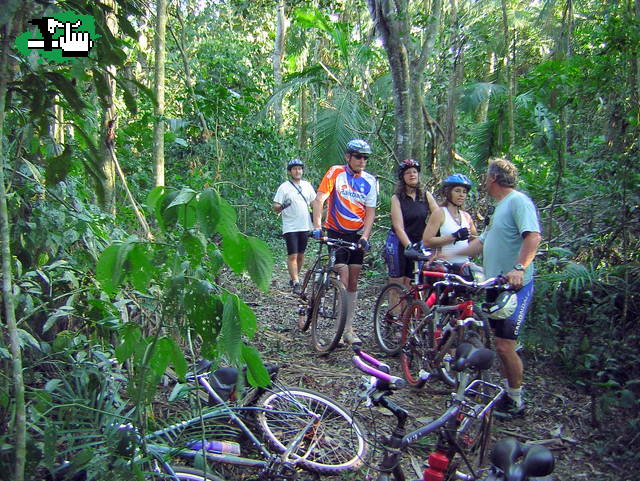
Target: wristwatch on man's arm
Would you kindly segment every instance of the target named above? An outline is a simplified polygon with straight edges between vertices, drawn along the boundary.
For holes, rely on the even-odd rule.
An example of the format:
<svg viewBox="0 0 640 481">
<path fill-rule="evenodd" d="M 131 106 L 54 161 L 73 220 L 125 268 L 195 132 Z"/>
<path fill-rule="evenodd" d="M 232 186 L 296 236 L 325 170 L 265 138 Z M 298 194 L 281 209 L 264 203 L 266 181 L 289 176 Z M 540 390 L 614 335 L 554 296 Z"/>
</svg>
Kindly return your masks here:
<svg viewBox="0 0 640 481">
<path fill-rule="evenodd" d="M 525 271 L 525 267 L 520 263 L 514 265 L 513 269 L 517 271 L 523 272 Z"/>
</svg>

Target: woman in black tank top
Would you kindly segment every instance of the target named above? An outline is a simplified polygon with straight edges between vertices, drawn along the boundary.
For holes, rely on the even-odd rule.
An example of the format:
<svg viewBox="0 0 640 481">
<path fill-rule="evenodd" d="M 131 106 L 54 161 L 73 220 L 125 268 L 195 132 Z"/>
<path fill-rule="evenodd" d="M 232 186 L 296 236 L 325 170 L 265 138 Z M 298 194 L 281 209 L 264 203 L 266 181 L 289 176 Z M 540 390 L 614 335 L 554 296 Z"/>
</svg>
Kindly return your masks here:
<svg viewBox="0 0 640 481">
<path fill-rule="evenodd" d="M 419 183 L 420 163 L 412 159 L 407 159 L 400 163 L 398 171 L 398 181 L 395 192 L 391 198 L 391 213 L 392 227 L 385 243 L 384 256 L 389 272 L 389 282 L 397 282 L 408 287 L 412 276 L 413 263 L 405 258 L 404 251 L 407 246 L 413 243 L 421 241 L 427 218 L 430 212 L 437 209 L 437 204 L 431 193 L 422 190 Z"/>
</svg>

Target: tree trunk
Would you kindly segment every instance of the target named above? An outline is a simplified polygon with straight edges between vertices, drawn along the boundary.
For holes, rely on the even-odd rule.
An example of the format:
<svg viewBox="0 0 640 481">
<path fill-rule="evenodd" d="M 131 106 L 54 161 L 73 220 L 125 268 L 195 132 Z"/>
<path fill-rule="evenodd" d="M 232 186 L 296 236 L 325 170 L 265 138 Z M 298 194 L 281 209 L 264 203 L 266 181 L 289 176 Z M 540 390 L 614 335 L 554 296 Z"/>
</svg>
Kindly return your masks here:
<svg viewBox="0 0 640 481">
<path fill-rule="evenodd" d="M 22 354 L 15 314 L 12 277 L 10 241 L 10 229 L 4 173 L 5 165 L 5 153 L 3 148 L 5 109 L 8 79 L 8 50 L 13 43 L 12 32 L 12 21 L 10 13 L 9 20 L 4 28 L 2 46 L 0 57 L 0 237 L 2 264 L 2 289 L 5 315 L 12 361 L 12 372 L 14 392 L 15 412 L 14 426 L 15 430 L 15 461 L 13 479 L 17 481 L 24 481 L 26 460 L 26 420 L 24 380 L 22 373 Z"/>
<path fill-rule="evenodd" d="M 154 110 L 155 117 L 153 139 L 153 150 L 155 186 L 165 186 L 164 141 L 165 122 L 164 118 L 165 108 L 165 35 L 167 19 L 167 5 L 166 0 L 157 0 L 156 25 L 155 50 L 155 61 L 154 92 L 156 96 L 156 104 Z"/>
<path fill-rule="evenodd" d="M 105 100 L 107 106 L 102 113 L 100 137 L 100 151 L 99 168 L 102 174 L 100 185 L 101 196 L 100 200 L 101 206 L 105 211 L 115 216 L 116 210 L 115 199 L 116 171 L 111 152 L 115 145 L 116 119 L 116 110 L 114 102 L 115 92 L 116 87 L 115 78 L 116 71 L 115 66 L 111 65 L 106 67 L 108 74 L 104 76 L 108 87 Z M 106 15 L 106 23 L 112 34 L 116 35 L 117 29 L 117 23 L 115 15 L 112 12 Z M 116 8 L 115 3 L 112 0 L 103 2 L 112 8 Z"/>
<path fill-rule="evenodd" d="M 276 91 L 282 86 L 282 61 L 284 56 L 286 29 L 287 29 L 285 13 L 284 0 L 279 0 L 276 9 L 277 27 L 272 60 L 274 75 L 274 90 Z M 283 121 L 282 110 L 283 100 L 281 96 L 274 106 L 274 111 L 275 123 L 281 134 L 283 130 Z"/>
<path fill-rule="evenodd" d="M 478 123 L 485 123 L 487 120 L 490 102 L 490 98 L 488 95 L 487 98 L 483 99 L 478 109 L 477 115 L 476 119 Z M 485 80 L 486 83 L 490 83 L 495 73 L 496 59 L 496 53 L 492 51 L 488 53 L 488 63 L 487 74 Z"/>
<path fill-rule="evenodd" d="M 422 78 L 437 31 L 441 0 L 435 0 L 432 9 L 432 21 L 426 30 L 425 38 L 418 52 L 413 50 L 408 19 L 408 2 L 404 0 L 391 1 L 387 0 L 369 0 L 368 4 L 371 17 L 377 30 L 381 37 L 387 55 L 392 79 L 393 89 L 395 129 L 395 156 L 398 161 L 408 157 L 415 156 L 415 152 L 424 153 L 425 125 L 423 113 L 424 105 L 422 98 Z M 420 141 L 420 146 L 416 148 L 416 138 Z"/>
<path fill-rule="evenodd" d="M 514 145 L 515 139 L 514 112 L 514 94 L 512 74 L 512 67 L 510 55 L 510 51 L 511 41 L 509 33 L 509 27 L 506 0 L 501 0 L 504 43 L 504 55 L 503 60 L 506 71 L 507 101 L 506 117 L 508 133 L 508 141 L 507 154 Z"/>
</svg>

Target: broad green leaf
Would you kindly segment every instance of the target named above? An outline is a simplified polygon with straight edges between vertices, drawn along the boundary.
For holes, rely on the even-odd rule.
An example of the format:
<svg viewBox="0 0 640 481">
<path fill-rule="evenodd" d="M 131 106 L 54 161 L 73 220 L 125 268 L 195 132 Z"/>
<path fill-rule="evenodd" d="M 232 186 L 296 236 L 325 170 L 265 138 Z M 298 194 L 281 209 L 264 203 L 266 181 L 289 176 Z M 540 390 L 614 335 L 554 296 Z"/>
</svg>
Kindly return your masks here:
<svg viewBox="0 0 640 481">
<path fill-rule="evenodd" d="M 257 320 L 255 314 L 250 307 L 245 304 L 241 299 L 238 299 L 238 314 L 240 321 L 242 331 L 248 338 L 253 338 L 257 330 Z"/>
<path fill-rule="evenodd" d="M 157 377 L 162 376 L 166 370 L 173 355 L 173 343 L 168 337 L 160 337 L 156 342 L 149 360 L 148 361 L 151 372 Z"/>
<path fill-rule="evenodd" d="M 122 328 L 120 334 L 122 341 L 122 343 L 116 347 L 115 352 L 116 357 L 119 362 L 122 363 L 131 357 L 135 351 L 137 347 L 141 344 L 142 336 L 139 326 L 133 323 L 127 323 Z"/>
<path fill-rule="evenodd" d="M 158 186 L 151 190 L 147 196 L 146 200 L 146 204 L 149 212 L 154 212 L 157 206 L 159 201 L 163 196 L 166 192 L 166 188 L 163 186 Z"/>
<path fill-rule="evenodd" d="M 247 249 L 246 260 L 246 268 L 251 278 L 258 287 L 264 292 L 268 291 L 271 279 L 273 268 L 273 259 L 271 251 L 265 242 L 255 237 L 248 237 L 246 244 Z"/>
<path fill-rule="evenodd" d="M 210 236 L 214 233 L 217 225 L 221 217 L 221 203 L 219 195 L 215 190 L 210 188 L 205 190 L 198 196 L 197 211 L 197 215 L 200 226 L 200 228 L 205 235 Z"/>
<path fill-rule="evenodd" d="M 222 255 L 224 260 L 231 269 L 237 274 L 241 274 L 244 270 L 246 266 L 247 246 L 247 242 L 244 235 L 238 235 L 236 236 L 224 236 L 222 244 Z"/>
<path fill-rule="evenodd" d="M 161 229 L 166 231 L 168 228 L 174 226 L 177 221 L 177 212 L 175 208 L 168 209 L 167 206 L 178 196 L 178 192 L 174 190 L 167 190 L 165 194 L 158 201 L 156 207 L 156 217 L 160 225 Z"/>
<path fill-rule="evenodd" d="M 22 329 L 18 329 L 18 334 L 20 345 L 23 347 L 30 346 L 40 351 L 40 345 L 38 341 L 34 338 L 32 334 Z"/>
<path fill-rule="evenodd" d="M 167 209 L 177 206 L 189 204 L 195 197 L 197 192 L 192 189 L 188 188 L 183 188 L 167 207 Z"/>
<path fill-rule="evenodd" d="M 222 266 L 223 266 L 224 262 L 222 254 L 219 249 L 215 244 L 208 244 L 208 257 L 209 275 L 213 277 L 216 276 Z"/>
<path fill-rule="evenodd" d="M 220 198 L 219 210 L 220 214 L 219 221 L 214 229 L 224 237 L 229 238 L 238 237 L 239 231 L 236 224 L 237 219 L 235 210 L 224 198 Z"/>
<path fill-rule="evenodd" d="M 135 289 L 136 289 L 142 292 L 146 292 L 149 284 L 155 273 L 155 269 L 151 261 L 147 247 L 143 244 L 136 244 L 128 254 L 129 270 L 128 274 Z"/>
<path fill-rule="evenodd" d="M 191 265 L 195 266 L 202 262 L 207 246 L 206 238 L 200 233 L 195 234 L 187 230 L 183 235 L 181 241 L 183 247 L 191 261 Z"/>
<path fill-rule="evenodd" d="M 105 110 L 109 108 L 110 89 L 107 76 L 104 72 L 94 68 L 93 70 L 92 68 L 94 85 L 95 85 L 101 107 Z"/>
<path fill-rule="evenodd" d="M 121 82 L 118 87 L 121 87 L 123 94 L 123 98 L 126 106 L 130 113 L 135 116 L 138 112 L 137 103 L 135 96 L 128 87 L 125 82 Z"/>
<path fill-rule="evenodd" d="M 261 359 L 258 351 L 255 348 L 242 344 L 242 357 L 247 366 L 247 381 L 253 386 L 265 387 L 269 385 L 270 381 L 269 375 Z"/>
<path fill-rule="evenodd" d="M 220 333 L 220 340 L 219 344 L 231 363 L 238 364 L 241 357 L 241 347 L 242 343 L 241 334 L 241 327 L 238 312 L 238 298 L 235 294 L 225 293 L 222 295 L 223 307 L 222 325 Z"/>
<path fill-rule="evenodd" d="M 96 268 L 96 277 L 105 292 L 110 295 L 114 293 L 124 276 L 124 274 L 121 269 L 116 268 L 119 250 L 123 246 L 120 244 L 115 244 L 104 249 L 99 258 Z"/>
</svg>

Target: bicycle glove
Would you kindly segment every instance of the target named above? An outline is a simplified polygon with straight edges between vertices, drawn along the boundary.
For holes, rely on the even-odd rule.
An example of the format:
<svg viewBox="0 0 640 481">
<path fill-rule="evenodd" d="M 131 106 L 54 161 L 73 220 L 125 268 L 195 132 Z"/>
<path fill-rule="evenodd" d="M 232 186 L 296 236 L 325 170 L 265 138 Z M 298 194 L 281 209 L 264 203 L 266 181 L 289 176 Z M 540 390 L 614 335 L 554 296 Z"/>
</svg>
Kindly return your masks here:
<svg viewBox="0 0 640 481">
<path fill-rule="evenodd" d="M 367 239 L 360 238 L 358 241 L 358 246 L 364 251 L 368 251 L 371 249 L 371 245 L 368 241 Z"/>
<path fill-rule="evenodd" d="M 452 234 L 455 240 L 454 241 L 454 245 L 457 241 L 461 241 L 469 239 L 469 232 L 468 228 L 464 227 L 463 227 Z"/>
<path fill-rule="evenodd" d="M 285 200 L 281 205 L 281 211 L 284 210 L 291 205 L 291 200 Z"/>
<path fill-rule="evenodd" d="M 321 238 L 322 230 L 318 228 L 319 229 L 314 229 L 311 231 L 311 235 L 314 239 L 318 240 Z"/>
</svg>

